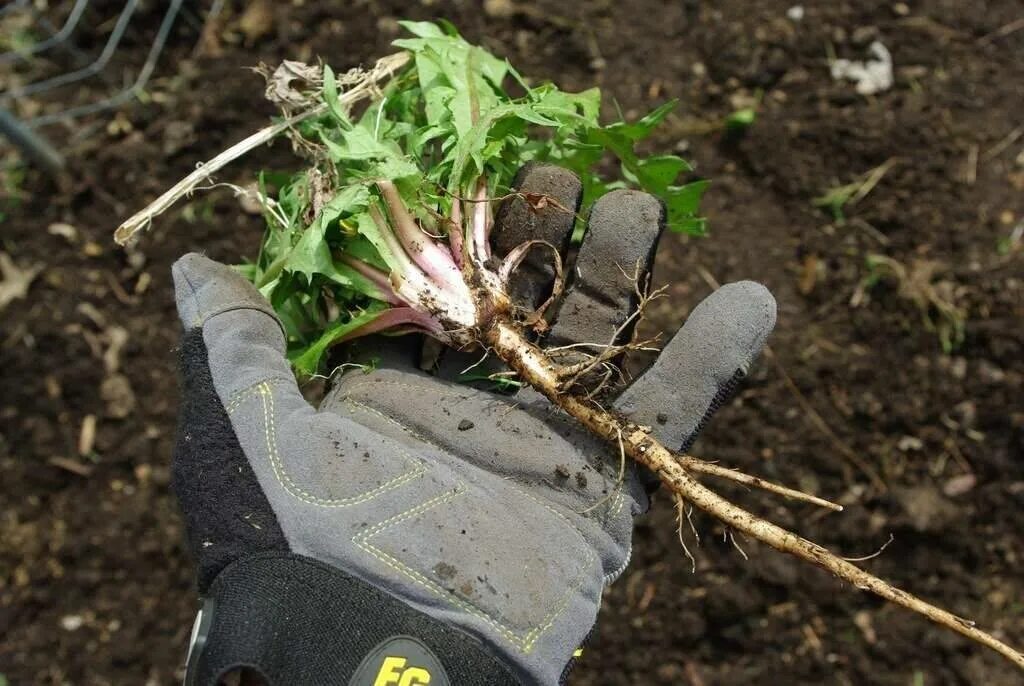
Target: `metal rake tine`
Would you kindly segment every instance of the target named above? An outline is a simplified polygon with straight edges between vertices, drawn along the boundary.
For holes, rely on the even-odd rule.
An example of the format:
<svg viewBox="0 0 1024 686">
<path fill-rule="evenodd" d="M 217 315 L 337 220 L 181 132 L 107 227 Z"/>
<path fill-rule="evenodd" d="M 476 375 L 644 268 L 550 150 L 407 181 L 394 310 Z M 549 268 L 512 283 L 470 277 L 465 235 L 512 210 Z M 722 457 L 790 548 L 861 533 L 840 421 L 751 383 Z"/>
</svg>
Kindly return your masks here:
<svg viewBox="0 0 1024 686">
<path fill-rule="evenodd" d="M 24 60 L 48 50 L 52 47 L 59 45 L 68 39 L 79 22 L 89 0 L 77 0 L 61 28 L 46 39 L 37 43 L 22 51 L 11 50 L 0 54 L 0 64 L 20 60 Z"/>
<path fill-rule="evenodd" d="M 114 28 L 99 57 L 91 64 L 83 68 L 30 84 L 4 94 L 0 98 L 4 100 L 38 93 L 79 81 L 97 74 L 102 71 L 113 56 L 124 34 L 130 19 L 137 7 L 139 0 L 128 0 L 118 18 Z"/>
<path fill-rule="evenodd" d="M 111 96 L 97 102 L 70 108 L 62 111 L 33 118 L 28 122 L 34 126 L 40 126 L 62 120 L 95 113 L 121 105 L 135 98 L 145 87 L 149 80 L 166 43 L 169 34 L 182 4 L 183 0 L 171 0 L 160 26 L 156 37 L 144 63 L 134 83 Z"/>
</svg>

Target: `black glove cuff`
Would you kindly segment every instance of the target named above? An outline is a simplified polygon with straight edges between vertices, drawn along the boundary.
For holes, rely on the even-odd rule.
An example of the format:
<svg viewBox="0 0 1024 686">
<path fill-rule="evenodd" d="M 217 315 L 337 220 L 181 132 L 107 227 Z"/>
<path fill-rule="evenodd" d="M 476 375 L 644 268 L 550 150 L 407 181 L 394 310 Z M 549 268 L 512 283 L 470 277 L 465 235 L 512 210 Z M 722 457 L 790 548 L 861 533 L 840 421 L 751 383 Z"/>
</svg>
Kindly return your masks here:
<svg viewBox="0 0 1024 686">
<path fill-rule="evenodd" d="M 208 592 L 197 637 L 193 637 L 185 686 L 215 686 L 224 674 L 244 666 L 256 670 L 273 686 L 373 686 L 374 682 L 408 686 L 488 685 L 495 686 L 520 684 L 507 667 L 476 639 L 445 623 L 422 614 L 397 599 L 337 569 L 311 559 L 290 553 L 266 553 L 247 557 L 227 566 L 215 579 Z"/>
</svg>

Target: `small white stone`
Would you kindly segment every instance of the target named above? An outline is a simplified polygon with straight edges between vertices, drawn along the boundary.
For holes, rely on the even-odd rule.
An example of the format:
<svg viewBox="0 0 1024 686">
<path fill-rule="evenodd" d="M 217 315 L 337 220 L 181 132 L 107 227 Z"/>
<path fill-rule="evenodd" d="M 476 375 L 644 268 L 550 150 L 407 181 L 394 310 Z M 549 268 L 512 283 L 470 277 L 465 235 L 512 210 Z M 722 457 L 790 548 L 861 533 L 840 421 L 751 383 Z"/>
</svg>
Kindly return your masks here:
<svg viewBox="0 0 1024 686">
<path fill-rule="evenodd" d="M 892 87 L 894 79 L 893 74 L 893 61 L 890 53 L 884 44 L 876 40 L 868 47 L 871 58 L 865 61 L 857 61 L 845 59 L 838 59 L 831 63 L 831 75 L 834 80 L 845 79 L 856 82 L 856 91 L 862 95 L 871 95 L 885 91 Z"/>
<path fill-rule="evenodd" d="M 71 632 L 75 631 L 82 627 L 84 623 L 84 619 L 79 615 L 66 615 L 60 619 L 60 625 L 62 629 Z"/>
<path fill-rule="evenodd" d="M 791 21 L 797 22 L 801 21 L 804 17 L 805 11 L 803 5 L 794 5 L 787 10 L 786 15 Z"/>
</svg>

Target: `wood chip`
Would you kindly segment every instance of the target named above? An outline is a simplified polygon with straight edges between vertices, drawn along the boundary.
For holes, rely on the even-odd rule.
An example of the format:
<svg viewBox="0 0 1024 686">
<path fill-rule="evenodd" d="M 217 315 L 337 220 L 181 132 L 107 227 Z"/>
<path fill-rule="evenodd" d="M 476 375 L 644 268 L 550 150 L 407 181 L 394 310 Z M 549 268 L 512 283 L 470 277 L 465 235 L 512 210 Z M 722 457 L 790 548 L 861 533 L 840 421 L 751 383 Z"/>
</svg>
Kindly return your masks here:
<svg viewBox="0 0 1024 686">
<path fill-rule="evenodd" d="M 48 463 L 64 470 L 83 477 L 88 477 L 92 474 L 93 468 L 89 465 L 70 459 L 62 457 L 52 457 L 48 459 Z"/>
<path fill-rule="evenodd" d="M 80 455 L 87 456 L 93 452 L 96 432 L 97 419 L 95 415 L 89 414 L 84 417 L 82 423 L 78 443 L 78 451 Z"/>
</svg>

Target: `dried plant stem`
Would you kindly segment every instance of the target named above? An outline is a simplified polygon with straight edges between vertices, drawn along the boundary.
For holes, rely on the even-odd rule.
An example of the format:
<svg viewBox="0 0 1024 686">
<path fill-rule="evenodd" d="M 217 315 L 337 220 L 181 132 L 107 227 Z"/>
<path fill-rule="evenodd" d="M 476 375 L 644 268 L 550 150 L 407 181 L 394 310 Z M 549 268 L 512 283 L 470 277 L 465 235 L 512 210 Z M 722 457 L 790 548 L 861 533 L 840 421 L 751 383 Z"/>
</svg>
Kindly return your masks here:
<svg viewBox="0 0 1024 686">
<path fill-rule="evenodd" d="M 305 119 L 322 114 L 326 111 L 326 104 L 320 104 L 260 130 L 222 152 L 207 162 L 200 165 L 191 173 L 173 186 L 154 201 L 121 224 L 113 235 L 118 244 L 125 245 L 137 232 L 149 226 L 153 219 L 171 207 L 178 199 L 189 194 L 210 177 L 231 162 L 263 144 L 267 143 Z M 400 52 L 381 58 L 366 74 L 365 79 L 340 95 L 339 100 L 341 106 L 346 107 L 370 96 L 376 91 L 378 83 L 392 76 L 394 72 L 406 64 L 410 57 L 408 52 Z"/>
<path fill-rule="evenodd" d="M 885 599 L 923 615 L 934 622 L 995 650 L 1024 670 L 1024 655 L 975 626 L 972 622 L 945 611 L 885 582 L 816 544 L 747 511 L 713 492 L 695 479 L 676 453 L 666 448 L 650 436 L 649 430 L 598 407 L 578 396 L 560 390 L 558 367 L 545 352 L 527 340 L 516 324 L 498 318 L 483 334 L 484 340 L 506 364 L 519 373 L 519 377 L 607 442 L 619 444 L 627 455 L 659 475 L 663 483 L 677 499 L 681 498 L 720 520 L 732 529 L 745 534 L 782 552 L 786 552 L 823 568 L 860 589 L 869 591 Z"/>
</svg>

